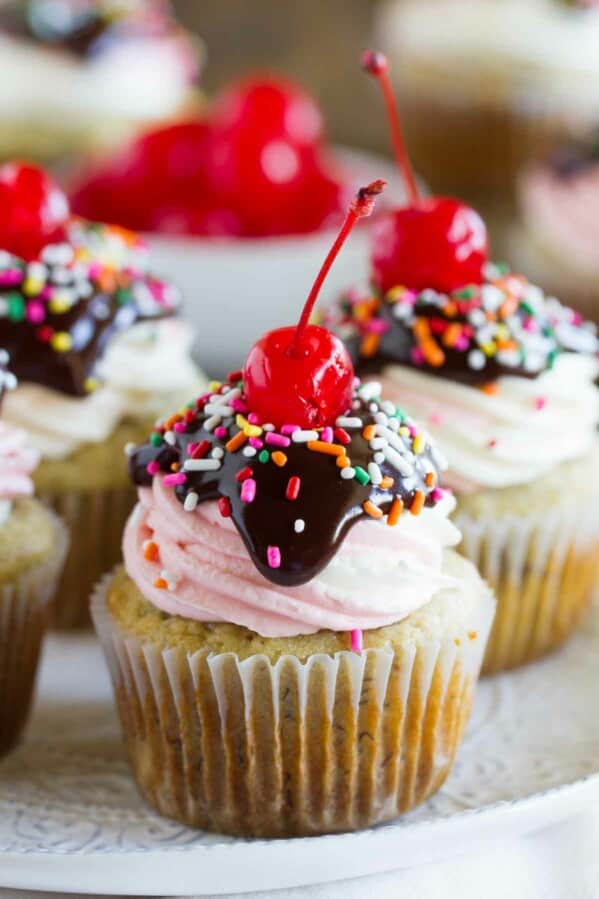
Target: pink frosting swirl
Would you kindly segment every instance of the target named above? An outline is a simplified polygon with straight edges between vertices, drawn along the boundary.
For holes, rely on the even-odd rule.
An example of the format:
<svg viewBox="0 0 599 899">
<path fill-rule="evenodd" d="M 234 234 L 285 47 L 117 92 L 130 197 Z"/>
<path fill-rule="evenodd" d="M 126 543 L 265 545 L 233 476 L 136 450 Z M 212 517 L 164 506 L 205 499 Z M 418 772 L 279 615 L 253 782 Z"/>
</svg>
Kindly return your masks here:
<svg viewBox="0 0 599 899">
<path fill-rule="evenodd" d="M 383 522 L 361 521 L 352 528 L 334 559 L 316 578 L 300 587 L 281 587 L 265 579 L 254 566 L 230 518 L 221 518 L 216 503 L 203 503 L 192 513 L 184 512 L 171 489 L 164 486 L 161 478 L 155 477 L 151 488 L 140 488 L 140 503 L 126 526 L 123 547 L 126 569 L 147 599 L 164 612 L 206 622 L 228 622 L 246 627 L 268 638 L 313 633 L 322 629 L 339 631 L 374 628 L 397 622 L 430 599 L 438 589 L 454 582 L 442 573 L 443 547 L 457 543 L 460 535 L 446 517 L 454 502 L 451 497 L 417 517 L 404 514 L 395 528 L 388 528 Z"/>
<path fill-rule="evenodd" d="M 27 438 L 24 431 L 10 427 L 0 421 L 0 500 L 9 500 L 21 496 L 27 496 L 33 494 L 33 482 L 29 476 L 39 461 L 38 452 L 27 445 Z"/>
</svg>

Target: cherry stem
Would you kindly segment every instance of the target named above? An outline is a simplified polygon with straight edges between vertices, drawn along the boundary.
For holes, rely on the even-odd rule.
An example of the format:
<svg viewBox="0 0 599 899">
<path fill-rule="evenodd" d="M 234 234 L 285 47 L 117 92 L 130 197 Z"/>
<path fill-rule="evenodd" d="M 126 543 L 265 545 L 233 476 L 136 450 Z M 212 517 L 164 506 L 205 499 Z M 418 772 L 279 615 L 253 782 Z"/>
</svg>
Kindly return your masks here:
<svg viewBox="0 0 599 899">
<path fill-rule="evenodd" d="M 350 204 L 345 219 L 335 240 L 317 275 L 300 317 L 290 349 L 290 354 L 296 358 L 300 356 L 300 348 L 302 337 L 310 319 L 315 304 L 323 284 L 339 252 L 356 223 L 360 218 L 370 216 L 373 210 L 376 198 L 384 189 L 387 181 L 380 179 L 360 188 Z"/>
<path fill-rule="evenodd" d="M 406 185 L 411 205 L 419 205 L 420 197 L 402 128 L 398 107 L 389 76 L 389 63 L 387 58 L 382 52 L 368 50 L 363 53 L 362 60 L 362 65 L 365 71 L 375 77 L 381 86 L 387 110 L 393 144 L 397 163 Z"/>
</svg>

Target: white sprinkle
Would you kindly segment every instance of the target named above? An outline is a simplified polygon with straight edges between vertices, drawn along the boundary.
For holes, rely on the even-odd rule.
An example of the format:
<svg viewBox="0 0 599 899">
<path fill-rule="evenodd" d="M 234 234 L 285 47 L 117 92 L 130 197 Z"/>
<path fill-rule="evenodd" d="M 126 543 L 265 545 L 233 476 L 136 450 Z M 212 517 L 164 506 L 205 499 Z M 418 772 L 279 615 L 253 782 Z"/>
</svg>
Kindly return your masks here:
<svg viewBox="0 0 599 899">
<path fill-rule="evenodd" d="M 379 409 L 379 405 L 375 402 L 371 402 L 368 407 L 370 412 L 372 413 L 376 413 Z"/>
<path fill-rule="evenodd" d="M 215 459 L 220 460 L 224 457 L 225 452 L 222 447 L 217 446 L 212 449 L 211 453 L 211 457 Z"/>
<path fill-rule="evenodd" d="M 380 395 L 382 389 L 380 382 L 372 381 L 361 385 L 358 392 L 361 398 L 366 401 L 374 398 Z"/>
<path fill-rule="evenodd" d="M 297 430 L 292 433 L 291 438 L 294 443 L 306 443 L 310 441 L 318 440 L 319 438 L 318 432 L 314 430 Z"/>
<path fill-rule="evenodd" d="M 219 470 L 221 467 L 221 461 L 218 459 L 189 459 L 184 462 L 183 467 L 185 471 L 204 471 Z"/>
<path fill-rule="evenodd" d="M 361 405 L 360 400 L 356 399 L 357 400 L 353 400 L 352 404 L 352 408 L 355 410 L 359 409 Z"/>
<path fill-rule="evenodd" d="M 167 570 L 163 569 L 160 573 L 161 578 L 166 582 L 168 590 L 172 593 L 176 588 L 178 583 L 178 579 Z"/>
<path fill-rule="evenodd" d="M 170 446 L 174 446 L 176 442 L 176 437 L 175 433 L 171 430 L 165 432 L 164 437 L 165 442 Z"/>
<path fill-rule="evenodd" d="M 467 360 L 470 367 L 475 370 L 481 370 L 485 367 L 486 363 L 486 359 L 484 354 L 481 350 L 473 349 L 468 354 Z"/>
<path fill-rule="evenodd" d="M 389 421 L 388 416 L 384 412 L 378 411 L 374 416 L 374 421 L 378 424 L 384 425 L 388 425 Z"/>
<path fill-rule="evenodd" d="M 392 417 L 388 422 L 389 427 L 392 431 L 396 432 L 399 430 L 400 424 L 399 419 Z"/>
<path fill-rule="evenodd" d="M 261 425 L 262 429 L 266 432 L 274 432 L 275 428 L 274 424 L 270 423 L 265 423 L 267 424 Z"/>
<path fill-rule="evenodd" d="M 184 502 L 184 511 L 191 512 L 195 510 L 198 504 L 199 497 L 197 493 L 190 491 L 186 496 Z"/>
<path fill-rule="evenodd" d="M 383 437 L 375 437 L 370 441 L 369 445 L 372 450 L 379 450 L 384 448 L 388 444 L 388 440 Z"/>
<path fill-rule="evenodd" d="M 408 477 L 413 474 L 414 469 L 412 465 L 405 460 L 399 453 L 395 451 L 392 447 L 388 446 L 383 452 L 387 461 L 391 463 L 403 477 Z"/>
<path fill-rule="evenodd" d="M 487 323 L 487 319 L 485 314 L 483 310 L 479 308 L 475 308 L 468 313 L 468 319 L 470 323 L 476 327 L 485 325 Z"/>
<path fill-rule="evenodd" d="M 340 475 L 342 479 L 347 480 L 353 479 L 355 476 L 355 469 L 350 466 L 340 469 Z"/>
<path fill-rule="evenodd" d="M 221 415 L 213 415 L 204 422 L 204 428 L 209 432 L 213 430 L 221 423 L 222 419 Z"/>
<path fill-rule="evenodd" d="M 294 523 L 294 532 L 300 534 L 301 532 L 302 534 L 305 529 L 305 521 L 302 519 L 296 519 Z"/>
<path fill-rule="evenodd" d="M 396 408 L 392 402 L 388 400 L 384 400 L 381 404 L 382 409 L 387 415 L 392 416 L 395 414 Z"/>
<path fill-rule="evenodd" d="M 341 416 L 337 418 L 335 423 L 337 427 L 350 428 L 361 428 L 363 423 L 362 419 L 358 417 Z M 295 432 L 296 435 L 299 432 Z"/>
<path fill-rule="evenodd" d="M 242 449 L 242 453 L 244 457 L 249 458 L 254 457 L 257 453 L 257 451 L 255 447 L 251 446 L 246 446 Z"/>
<path fill-rule="evenodd" d="M 374 454 L 373 458 L 374 462 L 380 465 L 385 461 L 385 457 L 384 453 L 379 451 Z"/>
<path fill-rule="evenodd" d="M 370 476 L 371 481 L 374 486 L 380 484 L 383 478 L 379 465 L 374 462 L 368 463 L 368 472 Z"/>
<path fill-rule="evenodd" d="M 395 449 L 399 453 L 412 457 L 412 454 L 401 437 L 389 429 L 382 426 L 377 425 L 375 429 L 377 434 L 387 439 L 389 445 Z"/>
<path fill-rule="evenodd" d="M 124 447 L 124 451 L 126 456 L 131 456 L 135 450 L 136 446 L 137 445 L 133 442 L 127 442 Z"/>
<path fill-rule="evenodd" d="M 232 417 L 235 413 L 233 409 L 229 406 L 217 403 L 208 403 L 204 408 L 204 412 L 209 415 L 217 414 L 223 417 Z"/>
</svg>

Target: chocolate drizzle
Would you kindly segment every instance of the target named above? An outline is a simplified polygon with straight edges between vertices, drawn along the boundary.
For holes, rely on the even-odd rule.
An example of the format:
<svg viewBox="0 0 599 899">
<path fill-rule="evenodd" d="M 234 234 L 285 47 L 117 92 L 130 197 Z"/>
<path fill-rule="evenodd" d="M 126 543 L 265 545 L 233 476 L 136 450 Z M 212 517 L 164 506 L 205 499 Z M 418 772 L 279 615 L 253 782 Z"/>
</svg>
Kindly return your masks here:
<svg viewBox="0 0 599 899">
<path fill-rule="evenodd" d="M 290 587 L 312 580 L 334 556 L 352 525 L 363 518 L 388 516 L 390 525 L 403 508 L 403 514 L 418 514 L 423 505 L 434 506 L 444 494 L 436 485 L 441 458 L 402 411 L 372 395 L 377 388 L 370 384 L 356 390 L 353 409 L 332 428 L 319 430 L 316 441 L 296 442 L 298 435 L 285 435 L 248 422 L 246 414 L 234 411 L 246 406 L 240 383 L 228 382 L 220 392 L 200 398 L 195 406 L 161 426 L 146 444 L 134 450 L 129 459 L 130 476 L 137 486 L 149 486 L 155 477 L 166 476 L 165 485 L 172 489 L 188 515 L 198 503 L 218 500 L 221 514 L 230 515 L 257 569 L 271 582 Z M 191 471 L 198 459 L 212 466 L 213 470 Z M 234 408 L 228 405 L 227 393 L 235 397 Z M 337 460 L 344 459 L 345 477 Z M 223 414 L 214 412 L 220 402 Z M 259 434 L 251 440 L 246 434 Z"/>
<path fill-rule="evenodd" d="M 180 304 L 179 296 L 173 288 L 145 273 L 145 250 L 135 237 L 121 230 L 73 221 L 69 233 L 69 243 L 46 246 L 39 260 L 28 263 L 7 253 L 0 254 L 0 343 L 9 353 L 13 371 L 19 380 L 36 382 L 75 396 L 85 395 L 97 387 L 96 366 L 110 340 L 118 333 L 129 328 L 138 321 L 156 320 L 175 314 Z"/>
<path fill-rule="evenodd" d="M 470 385 L 479 386 L 505 375 L 532 378 L 552 368 L 560 351 L 596 353 L 599 347 L 594 326 L 585 322 L 578 314 L 551 298 L 547 298 L 539 288 L 502 267 L 489 265 L 483 285 L 469 285 L 448 295 L 425 290 L 418 293 L 404 288 L 393 288 L 384 296 L 373 290 L 362 295 L 354 292 L 346 295 L 326 321 L 346 343 L 357 371 L 361 374 L 379 372 L 388 364 L 405 365 Z"/>
</svg>

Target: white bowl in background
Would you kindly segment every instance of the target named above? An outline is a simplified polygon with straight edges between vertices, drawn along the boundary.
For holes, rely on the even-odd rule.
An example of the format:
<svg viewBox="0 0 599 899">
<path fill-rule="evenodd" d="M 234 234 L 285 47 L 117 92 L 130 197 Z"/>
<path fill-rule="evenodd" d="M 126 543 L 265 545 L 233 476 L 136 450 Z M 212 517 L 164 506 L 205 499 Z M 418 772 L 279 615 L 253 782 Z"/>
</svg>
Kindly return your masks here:
<svg viewBox="0 0 599 899">
<path fill-rule="evenodd" d="M 174 237 L 153 234 L 145 236 L 152 252 L 153 270 L 179 286 L 183 293 L 185 302 L 184 313 L 197 332 L 195 354 L 198 361 L 210 375 L 218 377 L 241 366 L 250 347 L 263 333 L 277 327 L 292 324 L 297 320 L 316 274 L 333 242 L 336 232 L 330 229 L 308 235 L 247 239 L 214 239 Z M 325 301 L 353 283 L 364 282 L 368 275 L 369 225 L 367 221 L 357 225 L 337 259 L 323 288 L 320 300 Z M 342 163 L 354 176 L 356 187 L 378 178 L 385 178 L 389 184 L 386 193 L 387 201 L 400 202 L 404 196 L 397 170 L 387 158 L 375 154 L 341 148 L 336 154 Z"/>
</svg>

